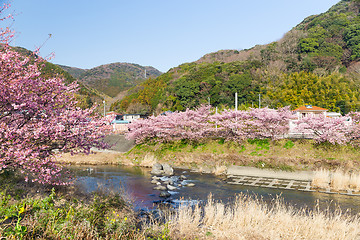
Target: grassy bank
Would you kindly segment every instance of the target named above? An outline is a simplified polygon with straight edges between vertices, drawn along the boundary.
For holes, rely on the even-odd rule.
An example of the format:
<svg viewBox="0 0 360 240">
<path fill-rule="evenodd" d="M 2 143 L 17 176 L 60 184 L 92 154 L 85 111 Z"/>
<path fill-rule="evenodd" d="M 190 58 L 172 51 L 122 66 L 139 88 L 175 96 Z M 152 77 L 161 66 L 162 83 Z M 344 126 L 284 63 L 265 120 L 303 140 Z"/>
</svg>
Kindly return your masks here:
<svg viewBox="0 0 360 240">
<path fill-rule="evenodd" d="M 137 239 L 142 233 L 136 227 L 136 217 L 129 203 L 124 200 L 123 196 L 116 194 L 103 194 L 100 192 L 92 194 L 84 194 L 73 186 L 59 187 L 46 186 L 33 183 L 25 183 L 23 178 L 13 173 L 0 173 L 0 239 L 112 239 L 120 239 L 123 237 L 131 239 Z"/>
<path fill-rule="evenodd" d="M 274 199 L 271 207 L 258 199 L 243 195 L 239 195 L 233 204 L 227 207 L 224 203 L 215 202 L 210 198 L 204 207 L 197 206 L 193 207 L 186 206 L 180 207 L 179 211 L 172 215 L 168 216 L 166 226 L 160 226 L 160 230 L 168 232 L 171 238 L 178 239 L 319 239 L 317 240 L 326 239 L 359 239 L 360 235 L 360 229 L 358 228 L 360 221 L 359 217 L 352 217 L 339 211 L 333 213 L 327 212 L 322 212 L 315 209 L 312 211 L 306 211 L 296 210 L 283 204 L 281 199 Z M 153 226 L 154 229 L 159 226 Z"/>
<path fill-rule="evenodd" d="M 184 141 L 180 141 L 169 143 L 149 143 L 137 145 L 126 153 L 113 153 L 99 152 L 94 154 L 86 155 L 75 155 L 65 154 L 59 157 L 57 161 L 67 164 L 86 165 L 121 164 L 131 166 L 139 166 L 150 167 L 156 162 L 168 162 L 174 166 L 202 170 L 206 172 L 221 173 L 230 165 L 249 166 L 260 168 L 290 171 L 301 170 L 313 170 L 324 169 L 331 170 L 340 169 L 348 171 L 356 171 L 360 170 L 360 150 L 351 146 L 345 146 L 326 144 L 316 144 L 311 140 L 281 140 L 277 141 L 259 140 L 250 140 L 241 144 L 234 142 L 228 142 L 221 140 L 210 140 L 202 143 L 191 143 Z"/>
<path fill-rule="evenodd" d="M 278 141 L 258 140 L 250 140 L 240 144 L 233 142 L 226 142 L 222 140 L 216 141 L 209 141 L 202 143 L 190 143 L 181 141 L 170 143 L 143 144 L 135 146 L 133 149 L 119 158 L 120 163 L 128 165 L 132 165 L 148 166 L 157 161 L 164 162 L 168 162 L 176 166 L 211 170 L 214 172 L 222 166 L 236 165 L 243 166 L 251 166 L 261 168 L 267 168 L 290 171 L 299 170 L 307 170 L 326 169 L 333 170 L 339 168 L 350 170 L 360 170 L 360 151 L 350 146 L 326 145 L 327 144 L 318 145 L 310 140 L 282 140 Z"/>
<path fill-rule="evenodd" d="M 315 175 L 312 184 L 314 188 L 325 189 L 329 188 L 335 191 L 348 190 L 359 192 L 360 188 L 360 178 L 359 174 L 360 166 L 360 150 L 351 146 L 345 146 L 326 144 L 316 144 L 311 140 L 282 140 L 278 141 L 258 140 L 249 140 L 241 144 L 234 142 L 228 142 L 221 140 L 210 140 L 202 143 L 193 143 L 184 141 L 180 141 L 168 143 L 150 143 L 137 145 L 126 153 L 103 152 L 87 155 L 64 155 L 57 160 L 62 163 L 73 164 L 92 164 L 96 165 L 111 164 L 120 164 L 130 166 L 136 166 L 151 167 L 157 162 L 167 162 L 176 167 L 193 169 L 202 172 L 213 173 L 217 175 L 226 173 L 228 167 L 233 165 L 242 166 L 249 166 L 264 169 L 270 169 L 288 171 L 306 170 L 315 171 Z"/>
</svg>

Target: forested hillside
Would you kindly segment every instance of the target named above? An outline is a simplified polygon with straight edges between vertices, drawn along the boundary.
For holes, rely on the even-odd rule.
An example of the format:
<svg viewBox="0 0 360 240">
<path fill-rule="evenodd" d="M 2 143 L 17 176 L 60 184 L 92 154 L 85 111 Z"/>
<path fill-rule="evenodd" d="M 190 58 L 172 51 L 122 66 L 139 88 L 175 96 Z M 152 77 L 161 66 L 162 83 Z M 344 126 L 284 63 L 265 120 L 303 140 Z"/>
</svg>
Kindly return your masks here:
<svg viewBox="0 0 360 240">
<path fill-rule="evenodd" d="M 103 65 L 87 70 L 81 69 L 65 66 L 59 66 L 76 78 L 81 82 L 87 86 L 105 94 L 110 97 L 116 97 L 120 92 L 125 91 L 132 87 L 145 81 L 146 78 L 151 77 L 156 77 L 162 74 L 161 72 L 154 68 L 149 66 L 144 67 L 137 64 L 125 63 L 113 63 L 109 64 Z M 146 76 L 144 75 L 146 70 Z"/>
<path fill-rule="evenodd" d="M 101 95 L 97 90 L 90 88 L 86 86 L 80 82 L 78 82 L 79 86 L 79 91 L 76 95 L 78 102 L 78 106 L 82 108 L 88 108 L 92 106 L 96 102 L 102 102 L 103 97 Z M 65 83 L 71 83 L 77 80 L 65 70 L 56 65 L 49 62 L 45 62 L 45 64 L 41 70 L 43 77 L 48 78 L 60 76 L 65 80 Z M 12 48 L 24 56 L 33 57 L 38 57 L 30 51 L 24 48 L 17 47 Z"/>
<path fill-rule="evenodd" d="M 345 113 L 354 110 L 360 109 L 359 83 L 360 63 L 360 18 L 359 14 L 360 0 L 343 0 L 324 13 L 319 15 L 310 16 L 283 36 L 280 40 L 266 45 L 258 45 L 248 50 L 223 50 L 213 53 L 207 54 L 196 62 L 183 64 L 154 79 L 150 79 L 130 90 L 126 97 L 112 105 L 112 110 L 132 112 L 134 108 L 149 112 L 169 110 L 182 110 L 195 107 L 210 100 L 211 105 L 221 107 L 229 107 L 233 106 L 235 92 L 239 93 L 239 102 L 242 108 L 257 107 L 260 93 L 262 106 L 279 107 L 290 105 L 293 109 L 303 104 L 311 104 L 326 108 L 332 111 Z"/>
<path fill-rule="evenodd" d="M 88 70 L 86 69 L 84 69 L 73 67 L 62 65 L 57 65 L 61 68 L 67 72 L 73 77 L 77 79 L 78 78 Z"/>
</svg>

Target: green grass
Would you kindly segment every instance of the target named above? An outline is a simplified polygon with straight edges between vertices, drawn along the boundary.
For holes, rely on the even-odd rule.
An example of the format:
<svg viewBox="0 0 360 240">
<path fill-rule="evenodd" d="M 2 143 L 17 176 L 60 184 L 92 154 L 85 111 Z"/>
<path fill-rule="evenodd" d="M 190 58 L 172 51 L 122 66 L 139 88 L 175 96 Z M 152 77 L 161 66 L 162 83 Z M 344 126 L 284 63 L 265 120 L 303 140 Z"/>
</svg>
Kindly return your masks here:
<svg viewBox="0 0 360 240">
<path fill-rule="evenodd" d="M 142 144 L 135 147 L 127 157 L 135 156 L 140 158 L 147 153 L 151 153 L 163 161 L 169 161 L 175 165 L 184 166 L 189 165 L 192 160 L 198 165 L 216 166 L 220 164 L 231 165 L 253 166 L 262 168 L 264 162 L 266 168 L 271 168 L 289 171 L 298 170 L 307 170 L 316 169 L 321 167 L 331 169 L 337 167 L 350 168 L 354 170 L 360 170 L 360 153 L 359 149 L 351 146 L 343 146 L 328 144 L 317 144 L 311 140 L 291 140 L 285 139 L 276 141 L 272 141 L 267 139 L 251 139 L 240 143 L 218 139 L 199 142 L 180 141 L 165 143 L 160 143 Z"/>
<path fill-rule="evenodd" d="M 159 237 L 161 233 L 154 234 L 150 234 L 146 228 L 141 230 L 140 223 L 130 205 L 121 195 L 109 193 L 83 194 L 74 190 L 74 186 L 51 188 L 51 186 L 41 185 L 33 183 L 29 184 L 25 183 L 23 178 L 13 173 L 8 173 L 0 172 L 0 239 L 134 239 L 145 238 L 149 236 Z M 18 190 L 26 191 L 21 194 Z"/>
</svg>

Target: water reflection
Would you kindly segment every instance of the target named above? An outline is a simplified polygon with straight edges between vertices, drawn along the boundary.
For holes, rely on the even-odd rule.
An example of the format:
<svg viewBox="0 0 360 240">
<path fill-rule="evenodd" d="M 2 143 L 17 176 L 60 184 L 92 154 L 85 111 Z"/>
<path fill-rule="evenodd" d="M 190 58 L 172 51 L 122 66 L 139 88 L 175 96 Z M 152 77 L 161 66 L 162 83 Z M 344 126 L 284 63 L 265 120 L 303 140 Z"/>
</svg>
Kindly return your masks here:
<svg viewBox="0 0 360 240">
<path fill-rule="evenodd" d="M 197 185 L 194 187 L 181 187 L 175 191 L 171 198 L 179 202 L 180 199 L 206 200 L 211 192 L 213 200 L 219 200 L 225 203 L 231 203 L 234 199 L 236 195 L 242 193 L 261 198 L 270 205 L 277 196 L 281 196 L 285 203 L 291 205 L 297 209 L 304 208 L 314 209 L 318 202 L 321 210 L 329 208 L 333 210 L 340 206 L 343 211 L 351 210 L 351 214 L 358 214 L 360 211 L 360 197 L 355 197 L 337 194 L 327 194 L 315 192 L 302 192 L 298 191 L 266 188 L 227 184 L 225 180 L 209 174 L 204 174 L 192 173 L 184 170 L 176 169 L 174 174 L 179 175 L 183 174 Z M 114 192 L 124 191 L 131 199 L 134 204 L 135 209 L 145 208 L 150 209 L 154 208 L 153 201 L 160 200 L 159 195 L 159 191 L 153 189 L 154 185 L 150 183 L 151 179 L 150 169 L 128 167 L 116 166 L 93 166 L 89 167 L 85 166 L 77 167 L 71 167 L 77 177 L 76 184 L 87 192 L 91 192 L 100 189 L 104 191 L 116 191 Z"/>
</svg>

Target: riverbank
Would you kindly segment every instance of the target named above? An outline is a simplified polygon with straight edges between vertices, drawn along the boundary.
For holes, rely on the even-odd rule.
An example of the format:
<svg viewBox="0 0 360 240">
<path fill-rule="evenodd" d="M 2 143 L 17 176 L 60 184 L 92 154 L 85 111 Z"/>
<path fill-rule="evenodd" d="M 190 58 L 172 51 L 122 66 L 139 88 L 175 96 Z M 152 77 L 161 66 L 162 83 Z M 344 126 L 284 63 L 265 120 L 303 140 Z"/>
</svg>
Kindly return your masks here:
<svg viewBox="0 0 360 240">
<path fill-rule="evenodd" d="M 65 154 L 59 157 L 58 161 L 62 163 L 78 165 L 84 164 L 88 165 L 107 164 L 120 164 L 130 166 L 137 166 L 150 167 L 157 162 L 166 162 L 175 167 L 185 168 L 197 170 L 201 172 L 220 174 L 225 173 L 230 166 L 241 166 L 254 167 L 260 169 L 280 170 L 289 172 L 300 171 L 313 171 L 321 169 L 326 169 L 332 171 L 338 169 L 349 171 L 360 171 L 360 151 L 350 146 L 324 145 L 316 145 L 312 140 L 281 140 L 277 141 L 259 140 L 250 140 L 240 144 L 233 142 L 226 142 L 222 140 L 213 141 L 213 139 L 203 143 L 190 143 L 182 141 L 170 143 L 160 143 L 136 145 L 127 152 L 105 151 L 106 152 L 97 151 L 89 155 L 75 155 Z"/>
<path fill-rule="evenodd" d="M 29 182 L 25 182 L 23 177 L 15 172 L 2 172 L 0 175 L 0 239 L 107 239 L 107 237 L 114 239 L 121 239 L 122 237 L 132 239 L 145 235 L 136 228 L 137 219 L 136 214 L 131 207 L 131 203 L 126 200 L 126 196 L 109 192 L 104 193 L 100 191 L 92 193 L 86 193 L 80 189 L 73 185 L 69 186 L 52 186 Z"/>
<path fill-rule="evenodd" d="M 356 239 L 360 238 L 359 217 L 340 211 L 321 211 L 316 208 L 300 210 L 285 204 L 280 198 L 276 198 L 269 203 L 260 198 L 248 195 L 239 194 L 233 203 L 215 202 L 211 196 L 199 205 L 183 205 L 175 211 L 169 211 L 137 212 L 132 209 L 132 204 L 125 195 L 98 192 L 93 194 L 85 194 L 74 186 L 66 186 L 54 188 L 33 183 L 25 184 L 17 184 L 24 180 L 20 177 L 0 175 L 0 237 L 20 239 L 179 239 L 320 239 Z"/>
</svg>

